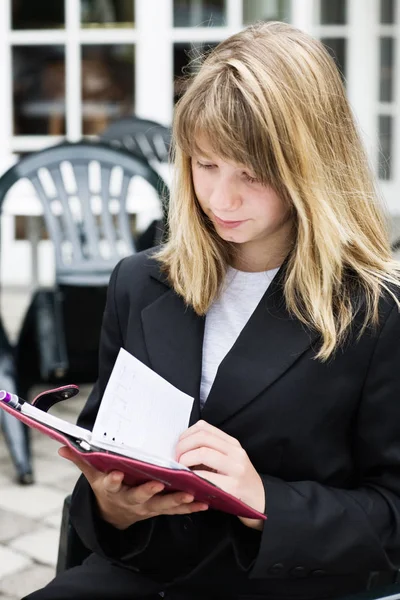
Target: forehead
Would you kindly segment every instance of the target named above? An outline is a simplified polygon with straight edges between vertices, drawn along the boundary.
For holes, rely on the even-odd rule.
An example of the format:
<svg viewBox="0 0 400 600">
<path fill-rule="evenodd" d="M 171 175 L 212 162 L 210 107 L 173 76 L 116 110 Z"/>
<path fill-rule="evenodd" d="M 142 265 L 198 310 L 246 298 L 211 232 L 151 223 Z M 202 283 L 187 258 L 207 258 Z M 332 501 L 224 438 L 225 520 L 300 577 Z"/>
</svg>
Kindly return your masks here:
<svg viewBox="0 0 400 600">
<path fill-rule="evenodd" d="M 206 137 L 202 136 L 195 139 L 195 142 L 193 146 L 193 156 L 199 157 L 215 162 L 220 162 L 232 165 L 233 166 L 243 168 L 249 168 L 249 166 L 242 163 L 230 157 L 223 155 L 214 148 L 210 142 Z"/>
</svg>

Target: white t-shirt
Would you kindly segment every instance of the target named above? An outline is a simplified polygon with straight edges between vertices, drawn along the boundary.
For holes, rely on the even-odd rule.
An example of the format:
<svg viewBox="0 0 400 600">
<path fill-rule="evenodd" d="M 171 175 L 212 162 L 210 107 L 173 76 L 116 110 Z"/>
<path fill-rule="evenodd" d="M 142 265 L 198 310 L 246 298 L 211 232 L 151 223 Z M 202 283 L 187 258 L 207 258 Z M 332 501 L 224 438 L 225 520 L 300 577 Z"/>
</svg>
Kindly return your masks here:
<svg viewBox="0 0 400 600">
<path fill-rule="evenodd" d="M 203 345 L 202 370 L 200 393 L 200 401 L 202 408 L 206 401 L 215 378 L 220 364 L 233 345 L 271 283 L 279 268 L 261 272 L 245 272 L 229 267 L 226 275 L 225 286 L 219 297 L 212 305 L 206 315 Z"/>
</svg>

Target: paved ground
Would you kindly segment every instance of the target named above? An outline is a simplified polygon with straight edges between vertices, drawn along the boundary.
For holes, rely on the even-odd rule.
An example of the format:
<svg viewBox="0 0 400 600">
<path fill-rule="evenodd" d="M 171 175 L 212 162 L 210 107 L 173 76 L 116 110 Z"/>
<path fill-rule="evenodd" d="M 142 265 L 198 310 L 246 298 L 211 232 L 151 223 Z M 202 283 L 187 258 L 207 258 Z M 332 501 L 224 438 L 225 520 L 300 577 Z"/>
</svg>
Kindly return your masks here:
<svg viewBox="0 0 400 600">
<path fill-rule="evenodd" d="M 77 472 L 73 465 L 57 455 L 57 443 L 33 431 L 33 444 L 36 484 L 32 486 L 22 487 L 14 483 L 14 472 L 3 438 L 0 432 L 0 600 L 18 600 L 28 593 L 45 585 L 54 575 L 57 556 L 62 504 L 66 495 L 71 491 L 77 478 Z M 14 338 L 30 295 L 27 290 L 7 289 L 0 292 L 0 308 L 10 336 Z M 55 407 L 53 413 L 74 422 L 90 388 L 86 386 L 78 397 Z M 400 221 L 397 229 L 400 234 Z M 400 259 L 400 252 L 396 258 Z"/>
<path fill-rule="evenodd" d="M 33 449 L 36 484 L 31 486 L 21 486 L 14 483 L 15 472 L 1 433 L 0 434 L 0 600 L 18 600 L 30 592 L 43 586 L 53 578 L 57 556 L 62 505 L 66 495 L 71 492 L 78 475 L 76 467 L 57 455 L 58 444 L 36 432 L 32 432 Z M 14 338 L 29 298 L 29 290 L 8 289 L 1 292 L 1 311 L 11 338 Z M 74 422 L 90 388 L 85 386 L 78 397 L 63 405 L 55 406 L 52 413 Z M 35 389 L 33 393 L 41 391 Z"/>
</svg>

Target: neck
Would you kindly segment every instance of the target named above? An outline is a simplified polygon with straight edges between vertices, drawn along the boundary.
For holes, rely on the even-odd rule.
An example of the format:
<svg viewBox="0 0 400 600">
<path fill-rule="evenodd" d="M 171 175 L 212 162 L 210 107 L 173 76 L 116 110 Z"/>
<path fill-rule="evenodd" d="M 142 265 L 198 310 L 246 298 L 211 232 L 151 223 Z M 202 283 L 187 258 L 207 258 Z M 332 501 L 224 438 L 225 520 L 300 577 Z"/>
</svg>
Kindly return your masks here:
<svg viewBox="0 0 400 600">
<path fill-rule="evenodd" d="M 251 242 L 243 244 L 238 244 L 234 246 L 234 252 L 231 264 L 237 270 L 249 272 L 258 272 L 271 270 L 280 267 L 288 255 L 292 247 L 292 238 L 289 234 L 288 236 L 276 243 L 272 239 L 270 243 L 261 245 L 255 242 Z"/>
</svg>

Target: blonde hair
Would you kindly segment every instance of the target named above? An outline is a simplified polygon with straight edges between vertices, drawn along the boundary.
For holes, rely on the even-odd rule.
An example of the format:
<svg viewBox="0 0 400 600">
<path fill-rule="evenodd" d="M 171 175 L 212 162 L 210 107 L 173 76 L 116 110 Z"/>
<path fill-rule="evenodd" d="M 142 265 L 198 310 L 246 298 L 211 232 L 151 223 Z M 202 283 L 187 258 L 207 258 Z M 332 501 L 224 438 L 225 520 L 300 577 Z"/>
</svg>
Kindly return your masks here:
<svg viewBox="0 0 400 600">
<path fill-rule="evenodd" d="M 232 254 L 232 246 L 220 238 L 200 208 L 194 192 L 191 171 L 191 155 L 202 151 L 197 146 L 199 139 L 205 136 L 214 153 L 223 159 L 248 166 L 258 179 L 270 186 L 292 206 L 295 223 L 295 240 L 287 261 L 284 283 L 284 295 L 289 312 L 321 334 L 322 342 L 317 357 L 325 361 L 344 340 L 357 310 L 355 294 L 364 296 L 366 309 L 363 329 L 378 322 L 378 303 L 384 289 L 396 299 L 391 287 L 399 285 L 399 268 L 391 255 L 386 222 L 379 203 L 367 159 L 359 138 L 339 74 L 333 60 L 319 41 L 287 24 L 271 22 L 251 26 L 226 40 L 207 56 L 176 108 L 173 133 L 174 143 L 175 179 L 170 203 L 169 222 L 169 239 L 157 254 L 174 288 L 199 315 L 204 315 L 217 296 Z"/>
</svg>

